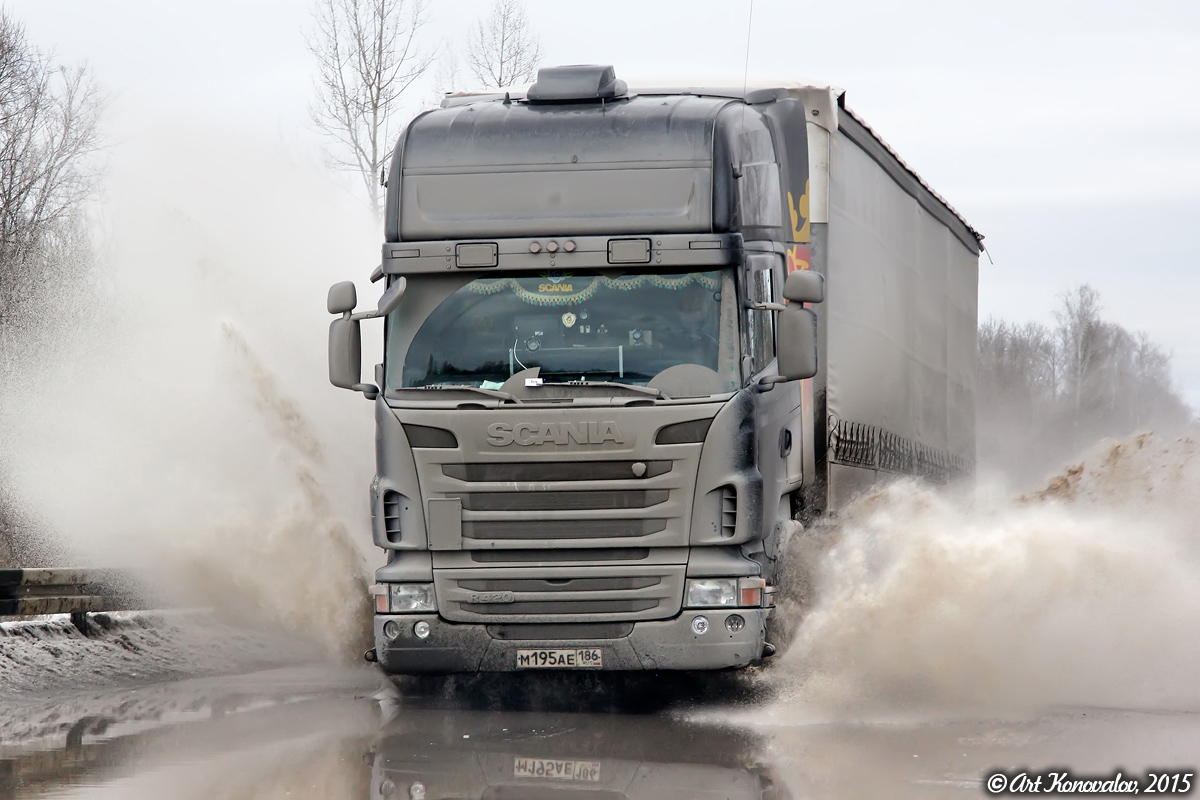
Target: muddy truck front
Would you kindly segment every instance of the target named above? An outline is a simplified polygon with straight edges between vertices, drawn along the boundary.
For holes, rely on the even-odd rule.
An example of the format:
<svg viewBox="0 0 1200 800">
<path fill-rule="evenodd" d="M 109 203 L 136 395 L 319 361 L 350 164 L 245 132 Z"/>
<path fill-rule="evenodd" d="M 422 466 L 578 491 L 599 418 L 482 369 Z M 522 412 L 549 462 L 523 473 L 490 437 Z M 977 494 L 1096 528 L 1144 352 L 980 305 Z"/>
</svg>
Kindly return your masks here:
<svg viewBox="0 0 1200 800">
<path fill-rule="evenodd" d="M 401 135 L 388 171 L 384 258 L 373 279 L 387 281 L 378 309 L 356 314 L 353 283 L 331 289 L 330 374 L 333 383 L 374 399 L 377 428 L 377 477 L 371 488 L 374 541 L 388 557 L 373 586 L 375 659 L 390 674 L 507 671 L 522 669 L 691 670 L 745 667 L 772 651 L 766 635 L 782 550 L 813 474 L 811 377 L 817 372 L 817 322 L 810 305 L 823 301 L 823 278 L 807 268 L 805 106 L 783 89 L 730 95 L 667 89 L 630 92 L 610 67 L 544 68 L 527 93 L 454 97 L 415 118 Z M 360 319 L 385 317 L 385 355 L 372 384 L 360 382 Z"/>
</svg>

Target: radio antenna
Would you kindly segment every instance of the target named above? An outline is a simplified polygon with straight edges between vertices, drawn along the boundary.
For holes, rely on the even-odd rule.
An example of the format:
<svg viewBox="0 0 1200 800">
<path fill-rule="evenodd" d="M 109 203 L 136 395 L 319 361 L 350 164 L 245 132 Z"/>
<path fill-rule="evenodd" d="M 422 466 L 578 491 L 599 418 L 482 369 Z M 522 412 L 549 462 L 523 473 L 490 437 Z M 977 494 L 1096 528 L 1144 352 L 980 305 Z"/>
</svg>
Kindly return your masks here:
<svg viewBox="0 0 1200 800">
<path fill-rule="evenodd" d="M 751 36 L 754 4 L 754 0 L 750 0 L 749 7 L 745 53 L 743 90 L 743 101 L 745 96 L 748 86 L 748 67 L 750 55 Z"/>
<path fill-rule="evenodd" d="M 744 68 L 743 91 L 743 104 L 741 116 L 741 124 L 743 132 L 745 128 L 746 102 L 746 94 L 748 86 L 748 66 L 749 62 L 753 14 L 754 0 L 750 0 L 747 27 Z M 744 160 L 744 153 L 741 158 Z M 740 163 L 738 169 L 740 172 Z"/>
</svg>

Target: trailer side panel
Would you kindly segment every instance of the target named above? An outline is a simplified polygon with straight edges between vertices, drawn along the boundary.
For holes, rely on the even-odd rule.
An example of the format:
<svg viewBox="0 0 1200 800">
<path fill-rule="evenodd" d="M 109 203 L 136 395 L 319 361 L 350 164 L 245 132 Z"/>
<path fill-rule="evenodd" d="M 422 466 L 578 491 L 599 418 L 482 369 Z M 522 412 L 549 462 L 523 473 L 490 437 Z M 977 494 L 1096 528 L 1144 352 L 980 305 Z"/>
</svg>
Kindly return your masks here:
<svg viewBox="0 0 1200 800">
<path fill-rule="evenodd" d="M 887 473 L 920 475 L 942 483 L 972 471 L 974 462 L 975 364 L 977 313 L 978 250 L 971 250 L 948 222 L 956 216 L 930 213 L 918 192 L 901 185 L 879 159 L 841 130 L 833 137 L 830 167 L 826 323 L 826 384 L 830 509 L 838 509 L 855 493 Z"/>
</svg>

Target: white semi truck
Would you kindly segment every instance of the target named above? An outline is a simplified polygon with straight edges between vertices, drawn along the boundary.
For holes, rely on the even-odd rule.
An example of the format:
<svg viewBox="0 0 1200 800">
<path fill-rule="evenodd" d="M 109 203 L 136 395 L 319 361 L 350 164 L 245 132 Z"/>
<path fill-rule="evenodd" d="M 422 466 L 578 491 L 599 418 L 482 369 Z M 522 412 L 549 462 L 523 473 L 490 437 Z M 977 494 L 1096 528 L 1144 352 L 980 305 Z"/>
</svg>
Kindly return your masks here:
<svg viewBox="0 0 1200 800">
<path fill-rule="evenodd" d="M 377 425 L 377 476 L 370 490 L 374 541 L 388 556 L 373 585 L 375 648 L 367 653 L 390 675 L 535 669 L 691 670 L 745 667 L 775 651 L 766 634 L 787 541 L 886 474 L 914 474 L 942 483 L 973 471 L 978 260 L 981 237 L 825 86 L 784 85 L 732 90 L 700 86 L 627 87 L 608 65 L 544 68 L 527 92 L 458 96 L 415 118 L 401 134 L 389 169 L 382 263 L 372 278 L 388 282 L 376 311 L 357 313 L 353 282 L 330 289 L 330 379 L 373 400 Z M 360 319 L 385 317 L 385 357 L 370 385 L 360 378 Z"/>
</svg>

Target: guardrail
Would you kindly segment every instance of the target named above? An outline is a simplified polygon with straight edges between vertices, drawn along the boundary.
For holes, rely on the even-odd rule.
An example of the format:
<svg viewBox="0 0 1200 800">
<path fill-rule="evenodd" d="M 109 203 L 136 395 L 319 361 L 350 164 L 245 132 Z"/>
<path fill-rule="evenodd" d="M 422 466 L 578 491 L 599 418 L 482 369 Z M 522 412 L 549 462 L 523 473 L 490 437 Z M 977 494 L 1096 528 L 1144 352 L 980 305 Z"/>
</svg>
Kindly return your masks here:
<svg viewBox="0 0 1200 800">
<path fill-rule="evenodd" d="M 76 627 L 85 634 L 90 631 L 86 613 L 128 610 L 146 608 L 145 600 L 132 575 L 126 571 L 109 569 L 45 568 L 16 569 L 0 569 L 0 616 L 14 616 L 56 614 L 69 614 Z"/>
</svg>

